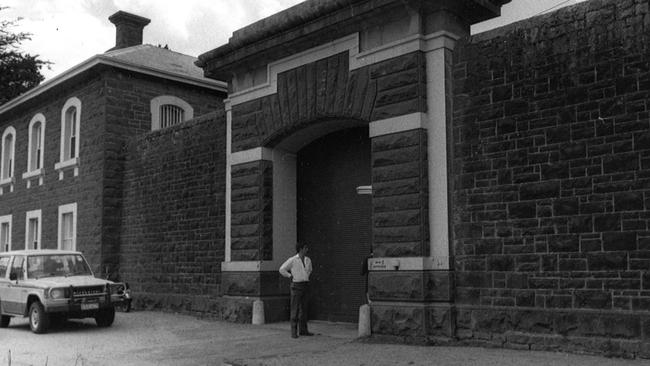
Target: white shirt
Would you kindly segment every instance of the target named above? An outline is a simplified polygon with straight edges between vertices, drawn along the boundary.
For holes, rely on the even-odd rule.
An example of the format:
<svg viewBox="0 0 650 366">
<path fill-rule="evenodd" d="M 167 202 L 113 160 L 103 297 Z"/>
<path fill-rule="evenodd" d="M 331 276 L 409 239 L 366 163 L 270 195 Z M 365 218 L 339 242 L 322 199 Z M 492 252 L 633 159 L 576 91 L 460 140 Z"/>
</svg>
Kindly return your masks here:
<svg viewBox="0 0 650 366">
<path fill-rule="evenodd" d="M 294 255 L 296 256 L 291 257 L 284 262 L 279 269 L 279 272 L 285 277 L 292 277 L 292 282 L 309 282 L 309 277 L 312 271 L 312 267 L 311 260 L 306 255 L 304 258 L 304 265 L 298 254 Z"/>
</svg>

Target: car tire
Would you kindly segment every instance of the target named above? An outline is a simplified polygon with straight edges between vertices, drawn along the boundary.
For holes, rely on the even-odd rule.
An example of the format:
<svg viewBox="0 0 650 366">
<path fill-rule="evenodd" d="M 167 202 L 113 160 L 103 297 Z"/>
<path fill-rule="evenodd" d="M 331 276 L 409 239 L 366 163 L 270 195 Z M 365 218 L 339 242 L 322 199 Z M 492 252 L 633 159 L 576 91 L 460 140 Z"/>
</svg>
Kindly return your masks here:
<svg viewBox="0 0 650 366">
<path fill-rule="evenodd" d="M 11 318 L 11 317 L 6 315 L 2 315 L 0 318 L 0 328 L 7 328 L 9 325 Z"/>
<path fill-rule="evenodd" d="M 96 322 L 99 327 L 109 327 L 113 324 L 115 316 L 115 311 L 114 307 L 110 307 L 110 308 L 100 310 L 96 315 L 95 318 Z"/>
<path fill-rule="evenodd" d="M 123 300 L 125 301 L 121 304 L 119 306 L 118 310 L 127 313 L 131 311 L 131 300 Z"/>
<path fill-rule="evenodd" d="M 43 305 L 38 301 L 36 301 L 31 304 L 29 312 L 29 319 L 30 329 L 35 333 L 39 334 L 46 333 L 49 327 L 49 315 L 45 311 Z"/>
</svg>

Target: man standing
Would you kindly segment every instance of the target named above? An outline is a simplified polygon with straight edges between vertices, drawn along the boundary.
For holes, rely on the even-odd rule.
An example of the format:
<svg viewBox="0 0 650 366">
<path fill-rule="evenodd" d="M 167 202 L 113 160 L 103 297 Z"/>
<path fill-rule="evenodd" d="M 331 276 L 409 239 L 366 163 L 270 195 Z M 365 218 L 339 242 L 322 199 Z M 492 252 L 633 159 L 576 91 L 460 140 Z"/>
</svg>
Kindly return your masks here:
<svg viewBox="0 0 650 366">
<path fill-rule="evenodd" d="M 290 313 L 291 329 L 291 334 L 292 338 L 298 338 L 298 325 L 300 326 L 299 333 L 305 336 L 312 336 L 313 334 L 308 331 L 307 326 L 308 297 L 309 287 L 309 277 L 312 271 L 312 267 L 311 260 L 306 255 L 308 248 L 307 244 L 298 242 L 296 245 L 296 255 L 286 260 L 281 266 L 279 271 L 283 276 L 291 279 Z"/>
</svg>

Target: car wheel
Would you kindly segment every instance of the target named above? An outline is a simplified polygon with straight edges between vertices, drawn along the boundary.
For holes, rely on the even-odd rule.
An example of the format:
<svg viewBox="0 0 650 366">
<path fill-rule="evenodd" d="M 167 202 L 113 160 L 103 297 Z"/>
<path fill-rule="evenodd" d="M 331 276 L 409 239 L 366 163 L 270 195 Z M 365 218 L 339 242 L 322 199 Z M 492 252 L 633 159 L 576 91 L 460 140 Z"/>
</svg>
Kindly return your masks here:
<svg viewBox="0 0 650 366">
<path fill-rule="evenodd" d="M 29 320 L 30 328 L 34 333 L 41 334 L 46 332 L 49 326 L 49 316 L 45 311 L 43 306 L 40 302 L 36 301 L 31 304 L 29 314 Z"/>
<path fill-rule="evenodd" d="M 127 313 L 131 311 L 131 300 L 125 300 L 116 308 L 119 310 L 123 312 L 127 312 Z"/>
<path fill-rule="evenodd" d="M 9 325 L 11 317 L 6 315 L 2 315 L 0 319 L 0 328 L 7 328 Z"/>
<path fill-rule="evenodd" d="M 115 309 L 112 307 L 109 308 L 101 310 L 96 314 L 95 318 L 96 322 L 99 327 L 108 327 L 112 325 L 114 321 L 115 315 Z"/>
</svg>

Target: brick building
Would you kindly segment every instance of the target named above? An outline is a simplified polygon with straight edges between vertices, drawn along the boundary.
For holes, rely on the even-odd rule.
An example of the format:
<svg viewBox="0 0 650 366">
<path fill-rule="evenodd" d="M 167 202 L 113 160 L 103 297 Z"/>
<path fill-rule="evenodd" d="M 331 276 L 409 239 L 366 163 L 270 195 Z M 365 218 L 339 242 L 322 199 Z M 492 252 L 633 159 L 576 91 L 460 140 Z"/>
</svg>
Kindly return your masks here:
<svg viewBox="0 0 650 366">
<path fill-rule="evenodd" d="M 0 107 L 0 130 L 2 135 L 0 195 L 0 236 L 1 250 L 63 248 L 84 251 L 96 273 L 116 275 L 119 255 L 122 206 L 122 191 L 126 143 L 135 135 L 141 135 L 221 108 L 226 85 L 203 77 L 201 70 L 194 65 L 195 58 L 155 46 L 142 44 L 142 31 L 150 20 L 120 11 L 109 18 L 116 26 L 116 46 L 107 52 L 93 57 L 5 104 Z"/>
<path fill-rule="evenodd" d="M 85 90 L 98 97 L 81 103 L 106 102 L 105 108 L 91 108 L 98 128 L 88 132 L 95 140 L 84 140 L 83 122 L 78 176 L 68 165 L 53 171 L 59 144 L 45 144 L 54 151 L 46 161 L 43 185 L 36 178 L 1 180 L 0 211 L 14 206 L 12 241 L 23 243 L 24 218 L 38 200 L 53 219 L 47 237 L 56 238 L 56 208 L 74 202 L 88 210 L 78 218 L 88 244 L 78 248 L 92 255 L 95 265 L 119 264 L 119 274 L 131 282 L 140 307 L 168 309 L 250 323 L 253 303 L 262 304 L 266 322 L 287 319 L 288 284 L 276 271 L 298 240 L 307 240 L 314 265 L 311 318 L 334 321 L 355 321 L 367 289 L 360 267 L 370 253 L 368 282 L 373 334 L 531 349 L 565 349 L 650 358 L 650 174 L 649 54 L 650 17 L 646 0 L 593 0 L 482 34 L 470 36 L 469 25 L 497 16 L 506 0 L 401 1 L 393 0 L 310 0 L 234 32 L 227 44 L 200 55 L 197 63 L 208 78 L 227 81 L 227 96 L 220 82 L 165 80 L 161 87 L 150 74 L 108 65 L 53 92 L 27 98 L 33 102 L 0 107 L 0 122 L 6 134 L 27 140 L 28 122 L 47 105 L 55 122 L 71 92 Z M 159 94 L 181 96 L 199 118 L 151 132 L 150 104 Z M 16 161 L 19 172 L 31 160 L 25 141 Z M 88 155 L 98 156 L 94 164 L 84 162 Z M 62 134 L 55 123 L 53 140 Z"/>
</svg>

